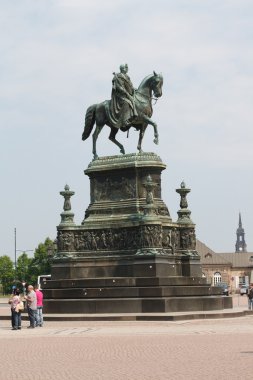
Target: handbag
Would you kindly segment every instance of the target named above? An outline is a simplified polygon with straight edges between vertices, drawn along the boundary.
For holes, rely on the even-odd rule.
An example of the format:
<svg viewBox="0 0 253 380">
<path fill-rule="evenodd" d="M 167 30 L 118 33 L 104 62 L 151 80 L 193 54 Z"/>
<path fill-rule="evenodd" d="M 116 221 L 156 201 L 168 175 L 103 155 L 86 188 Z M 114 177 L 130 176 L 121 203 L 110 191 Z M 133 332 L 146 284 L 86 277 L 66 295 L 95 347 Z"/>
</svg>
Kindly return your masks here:
<svg viewBox="0 0 253 380">
<path fill-rule="evenodd" d="M 15 309 L 16 312 L 20 312 L 24 310 L 24 302 L 22 301 L 20 301 L 17 305 Z"/>
</svg>

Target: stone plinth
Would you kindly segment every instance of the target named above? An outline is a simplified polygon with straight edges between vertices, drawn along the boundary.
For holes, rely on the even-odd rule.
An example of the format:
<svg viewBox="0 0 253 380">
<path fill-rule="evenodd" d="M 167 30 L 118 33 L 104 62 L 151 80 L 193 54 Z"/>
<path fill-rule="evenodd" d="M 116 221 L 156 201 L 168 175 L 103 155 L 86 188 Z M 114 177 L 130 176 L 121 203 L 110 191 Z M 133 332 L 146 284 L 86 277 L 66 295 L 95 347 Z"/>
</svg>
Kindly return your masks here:
<svg viewBox="0 0 253 380">
<path fill-rule="evenodd" d="M 146 196 L 145 183 L 149 174 L 156 185 L 153 194 L 156 206 L 155 211 L 159 218 L 156 220 L 166 219 L 167 223 L 172 221 L 167 207 L 161 197 L 161 173 L 166 167 L 158 156 L 152 153 L 145 154 L 132 154 L 108 157 L 103 157 L 91 162 L 85 173 L 90 179 L 90 204 L 85 214 L 85 218 L 82 224 L 87 226 L 99 224 L 101 221 L 112 227 L 124 224 L 124 226 L 134 226 L 139 223 L 143 216 L 144 205 L 146 207 Z"/>
<path fill-rule="evenodd" d="M 199 256 L 196 250 L 195 226 L 190 218 L 186 196 L 190 189 L 186 189 L 184 183 L 177 191 L 181 197 L 178 222 L 172 221 L 169 211 L 162 198 L 161 173 L 167 167 L 155 153 L 143 153 L 99 158 L 91 162 L 85 172 L 90 181 L 90 202 L 81 225 L 74 224 L 69 197 L 74 194 L 68 189 L 60 194 L 64 196 L 64 221 L 58 225 L 58 248 L 52 268 L 52 280 L 47 282 L 44 287 L 45 305 L 45 312 L 83 313 L 132 312 L 162 312 L 192 310 L 210 310 L 231 307 L 231 299 L 222 297 L 220 289 L 210 287 L 202 277 L 202 273 Z M 71 219 L 65 216 L 66 212 L 72 215 Z"/>
</svg>

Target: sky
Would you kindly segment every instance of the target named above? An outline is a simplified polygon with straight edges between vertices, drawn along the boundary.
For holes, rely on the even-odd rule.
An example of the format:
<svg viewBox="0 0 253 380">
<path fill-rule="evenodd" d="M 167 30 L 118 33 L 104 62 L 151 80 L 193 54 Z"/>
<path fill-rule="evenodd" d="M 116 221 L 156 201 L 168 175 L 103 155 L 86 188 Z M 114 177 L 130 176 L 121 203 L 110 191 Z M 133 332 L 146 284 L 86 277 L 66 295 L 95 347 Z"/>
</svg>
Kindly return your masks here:
<svg viewBox="0 0 253 380">
<path fill-rule="evenodd" d="M 33 250 L 48 237 L 55 239 L 64 201 L 59 193 L 67 183 L 75 193 L 72 199 L 72 209 L 75 214 L 75 222 L 80 225 L 89 202 L 89 179 L 83 173 L 92 159 L 92 140 L 81 141 L 86 110 L 90 105 L 110 98 L 113 72 L 118 72 L 120 64 L 128 62 L 130 79 L 137 88 L 144 77 L 155 71 L 164 75 L 163 95 L 154 106 L 153 120 L 157 121 L 160 141 L 158 146 L 154 144 L 152 127 L 147 128 L 142 150 L 158 154 L 167 166 L 162 175 L 162 197 L 169 209 L 173 220 L 177 220 L 179 197 L 175 191 L 183 180 L 191 190 L 188 200 L 198 239 L 217 252 L 234 252 L 240 211 L 248 250 L 253 252 L 253 150 L 252 146 L 253 134 L 253 48 L 253 2 L 249 0 L 116 0 L 16 0 L 8 1 L 0 0 L 0 118 L 1 228 L 0 255 L 14 256 L 14 229 L 17 228 L 17 252 Z M 107 139 L 111 129 L 104 127 L 97 144 L 98 155 L 102 156 L 119 154 L 118 148 Z M 119 131 L 118 136 L 128 154 L 136 152 L 138 133 L 132 130 L 128 139 L 125 133 Z"/>
</svg>

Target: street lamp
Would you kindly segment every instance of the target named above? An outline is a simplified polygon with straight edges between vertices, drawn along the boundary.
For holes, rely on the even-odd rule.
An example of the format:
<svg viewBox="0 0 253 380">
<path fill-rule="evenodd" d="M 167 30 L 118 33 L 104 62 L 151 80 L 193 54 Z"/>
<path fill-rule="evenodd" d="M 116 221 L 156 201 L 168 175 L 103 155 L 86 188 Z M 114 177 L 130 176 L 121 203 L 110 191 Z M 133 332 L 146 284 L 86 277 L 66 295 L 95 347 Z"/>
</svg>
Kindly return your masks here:
<svg viewBox="0 0 253 380">
<path fill-rule="evenodd" d="M 16 250 L 16 252 L 20 252 L 24 253 L 28 252 L 32 252 L 35 250 L 30 250 L 24 249 L 26 250 Z"/>
</svg>

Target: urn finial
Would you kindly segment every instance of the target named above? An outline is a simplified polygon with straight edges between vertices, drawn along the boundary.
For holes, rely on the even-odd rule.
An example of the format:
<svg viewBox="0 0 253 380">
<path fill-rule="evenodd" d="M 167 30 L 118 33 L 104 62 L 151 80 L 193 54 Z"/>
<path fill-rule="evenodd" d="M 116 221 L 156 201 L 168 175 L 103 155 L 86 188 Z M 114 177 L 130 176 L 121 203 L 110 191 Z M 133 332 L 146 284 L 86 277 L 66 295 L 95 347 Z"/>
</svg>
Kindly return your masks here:
<svg viewBox="0 0 253 380">
<path fill-rule="evenodd" d="M 70 190 L 70 188 L 68 184 L 66 184 L 64 188 L 64 191 L 61 191 L 60 194 L 61 195 L 64 197 L 64 201 L 63 210 L 64 210 L 61 214 L 61 221 L 60 225 L 64 225 L 69 224 L 73 225 L 74 223 L 74 214 L 71 210 L 71 203 L 70 199 L 75 193 L 75 192 Z"/>
</svg>

